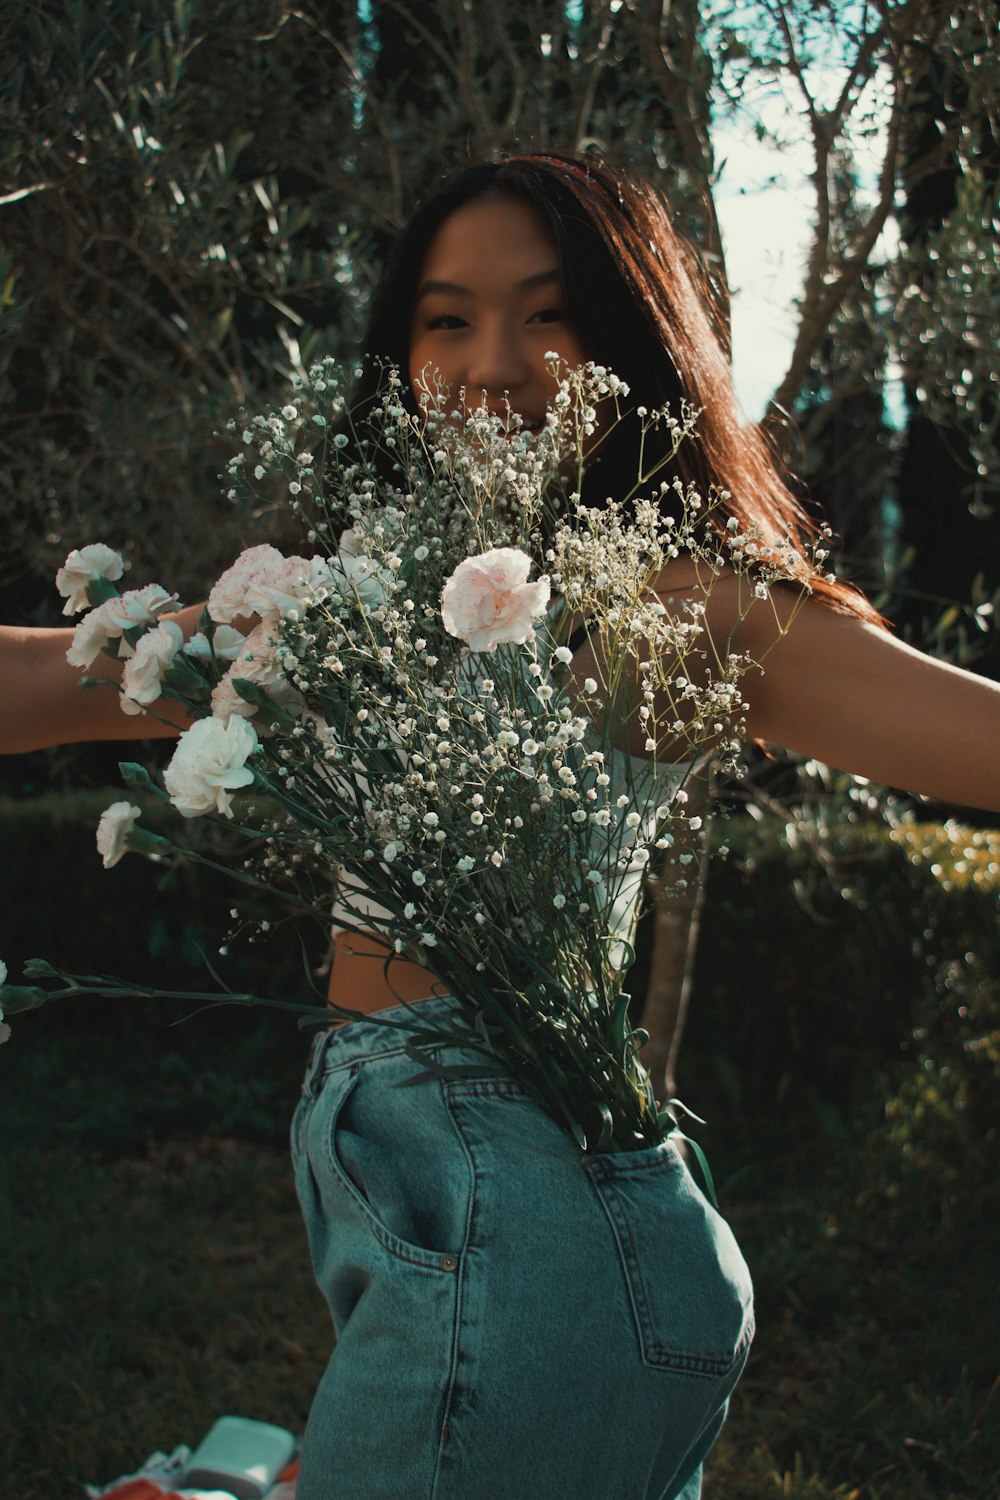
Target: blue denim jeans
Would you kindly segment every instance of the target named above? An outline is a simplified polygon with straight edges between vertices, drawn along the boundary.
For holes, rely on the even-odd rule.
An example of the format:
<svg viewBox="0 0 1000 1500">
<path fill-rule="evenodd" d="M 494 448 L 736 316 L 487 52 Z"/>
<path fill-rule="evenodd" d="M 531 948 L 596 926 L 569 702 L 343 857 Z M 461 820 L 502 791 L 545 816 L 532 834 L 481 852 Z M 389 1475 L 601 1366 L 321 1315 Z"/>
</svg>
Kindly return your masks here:
<svg viewBox="0 0 1000 1500">
<path fill-rule="evenodd" d="M 472 1081 L 432 1079 L 396 1088 L 421 1070 L 403 1051 L 404 1033 L 367 1019 L 318 1036 L 292 1127 L 293 1159 L 316 1277 L 332 1314 L 337 1343 L 314 1399 L 303 1444 L 297 1500 L 697 1500 L 702 1462 L 719 1431 L 753 1334 L 750 1276 L 729 1227 L 705 1200 L 672 1143 L 630 1153 L 587 1155 L 498 1064 L 496 1076 Z M 484 1064 L 483 1054 L 446 1047 L 438 1053 L 442 1062 Z M 420 1002 L 413 1016 L 441 1018 L 450 1001 L 447 997 Z M 402 1020 L 402 1005 L 383 1014 Z"/>
</svg>

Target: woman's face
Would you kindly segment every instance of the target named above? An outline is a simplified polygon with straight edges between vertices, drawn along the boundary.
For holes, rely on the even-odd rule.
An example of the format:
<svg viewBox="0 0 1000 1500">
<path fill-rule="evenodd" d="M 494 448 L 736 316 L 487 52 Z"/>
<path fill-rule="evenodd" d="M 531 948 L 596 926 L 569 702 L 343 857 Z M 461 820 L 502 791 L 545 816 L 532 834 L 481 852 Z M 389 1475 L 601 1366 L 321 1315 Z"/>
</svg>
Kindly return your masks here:
<svg viewBox="0 0 1000 1500">
<path fill-rule="evenodd" d="M 475 200 L 448 216 L 431 242 L 422 267 L 410 331 L 409 378 L 415 397 L 443 381 L 454 404 L 464 387 L 467 410 L 485 403 L 489 410 L 504 416 L 508 407 L 523 418 L 524 428 L 537 430 L 543 423 L 546 408 L 558 385 L 545 355 L 553 352 L 573 368 L 587 357 L 568 312 L 556 247 L 539 211 L 521 199 L 505 197 Z"/>
</svg>

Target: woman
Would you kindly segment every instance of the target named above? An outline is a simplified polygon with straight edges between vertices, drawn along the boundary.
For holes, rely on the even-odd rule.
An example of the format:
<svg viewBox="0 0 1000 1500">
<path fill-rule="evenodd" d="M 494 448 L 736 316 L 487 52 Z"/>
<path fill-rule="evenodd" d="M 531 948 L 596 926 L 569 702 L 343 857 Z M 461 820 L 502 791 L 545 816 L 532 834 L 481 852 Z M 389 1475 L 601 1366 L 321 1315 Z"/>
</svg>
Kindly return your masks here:
<svg viewBox="0 0 1000 1500">
<path fill-rule="evenodd" d="M 329 1031 L 316 1044 L 292 1130 L 297 1179 L 317 1275 L 337 1327 L 337 1345 L 315 1400 L 303 1449 L 299 1500 L 374 1497 L 692 1500 L 753 1334 L 749 1277 L 729 1229 L 698 1192 L 673 1146 L 588 1158 L 506 1075 L 400 1089 L 414 1071 L 393 1030 L 363 1019 Z M 408 371 L 411 401 L 434 380 L 537 427 L 555 390 L 550 353 L 572 366 L 594 358 L 627 380 L 637 405 L 687 401 L 702 409 L 696 442 L 682 444 L 673 467 L 683 481 L 727 491 L 720 522 L 788 537 L 805 556 L 812 529 L 772 465 L 759 435 L 739 423 L 726 357 L 691 259 L 655 194 L 590 164 L 548 154 L 471 168 L 444 182 L 417 211 L 401 238 L 375 300 L 367 347 Z M 741 618 L 736 576 L 719 576 L 704 600 L 711 637 L 768 664 L 744 685 L 749 734 L 914 792 L 1000 811 L 1000 687 L 928 658 L 895 641 L 860 594 L 807 566 L 811 595 L 802 606 L 798 587 L 772 591 L 772 605 Z M 3 635 L 0 743 L 8 751 L 69 739 L 122 736 L 122 720 L 110 695 L 75 696 L 64 632 L 7 630 Z M 424 969 L 396 961 L 386 977 L 376 936 L 339 942 L 332 987 L 338 1004 L 374 1013 L 405 1000 L 445 1009 Z M 635 482 L 638 416 L 599 436 L 585 475 L 585 499 L 630 492 Z M 655 590 L 666 603 L 701 586 L 691 567 L 678 560 L 663 571 Z M 573 662 L 582 677 L 593 664 L 585 633 Z M 375 400 L 375 372 L 361 380 L 360 402 Z"/>
</svg>

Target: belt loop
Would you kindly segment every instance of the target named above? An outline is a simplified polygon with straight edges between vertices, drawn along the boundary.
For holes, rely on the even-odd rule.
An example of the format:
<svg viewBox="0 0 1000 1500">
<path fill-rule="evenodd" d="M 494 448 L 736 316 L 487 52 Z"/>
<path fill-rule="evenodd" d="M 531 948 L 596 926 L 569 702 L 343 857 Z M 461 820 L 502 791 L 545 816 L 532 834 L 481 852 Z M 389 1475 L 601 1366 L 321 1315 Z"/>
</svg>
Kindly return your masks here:
<svg viewBox="0 0 1000 1500">
<path fill-rule="evenodd" d="M 318 1072 L 322 1064 L 326 1045 L 333 1033 L 332 1031 L 320 1031 L 313 1039 L 310 1057 L 306 1070 L 302 1086 L 302 1096 L 311 1099 L 315 1097 L 315 1091 L 314 1087 Z"/>
</svg>

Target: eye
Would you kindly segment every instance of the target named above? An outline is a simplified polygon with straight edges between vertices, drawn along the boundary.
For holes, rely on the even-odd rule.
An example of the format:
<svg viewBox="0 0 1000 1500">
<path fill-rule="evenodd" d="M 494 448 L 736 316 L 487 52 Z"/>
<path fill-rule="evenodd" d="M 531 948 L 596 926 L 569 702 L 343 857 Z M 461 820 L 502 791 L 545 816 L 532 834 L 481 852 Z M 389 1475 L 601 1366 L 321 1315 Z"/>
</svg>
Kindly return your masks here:
<svg viewBox="0 0 1000 1500">
<path fill-rule="evenodd" d="M 441 314 L 431 319 L 427 325 L 428 330 L 435 330 L 448 331 L 462 327 L 467 326 L 465 320 L 456 315 L 450 314 Z"/>
<path fill-rule="evenodd" d="M 537 322 L 548 323 L 567 320 L 568 314 L 565 308 L 554 307 L 542 309 L 532 315 L 528 322 Z"/>
</svg>

